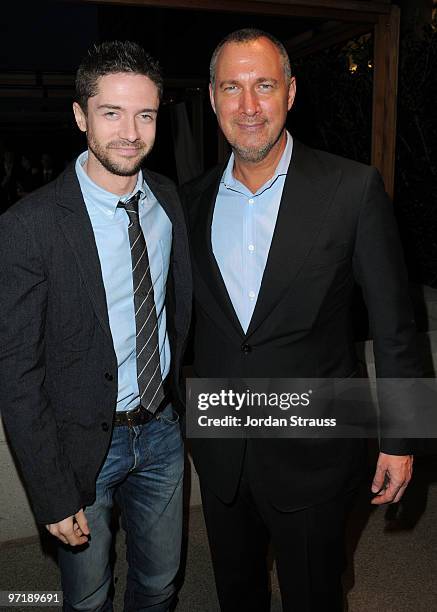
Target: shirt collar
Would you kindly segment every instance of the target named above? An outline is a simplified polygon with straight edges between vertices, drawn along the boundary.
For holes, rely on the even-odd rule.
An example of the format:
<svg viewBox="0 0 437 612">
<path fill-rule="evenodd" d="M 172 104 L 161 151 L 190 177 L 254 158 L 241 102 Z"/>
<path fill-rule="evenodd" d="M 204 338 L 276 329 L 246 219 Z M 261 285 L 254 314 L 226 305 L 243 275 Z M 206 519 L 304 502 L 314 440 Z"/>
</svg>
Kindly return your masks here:
<svg viewBox="0 0 437 612">
<path fill-rule="evenodd" d="M 121 196 L 112 193 L 104 189 L 98 185 L 88 176 L 83 167 L 88 157 L 88 150 L 79 155 L 76 161 L 75 167 L 77 175 L 82 191 L 88 200 L 91 200 L 93 204 L 103 212 L 108 215 L 114 216 L 116 212 L 118 203 L 122 201 L 124 202 L 139 191 L 141 192 L 140 201 L 146 197 L 145 185 L 143 175 L 141 170 L 139 171 L 136 184 L 134 188 L 131 192 Z"/>
<path fill-rule="evenodd" d="M 274 182 L 279 176 L 287 174 L 288 168 L 291 160 L 293 147 L 293 139 L 290 133 L 286 131 L 287 140 L 286 142 L 286 146 L 275 170 L 274 175 L 256 192 L 258 193 L 264 190 Z M 234 153 L 232 153 L 224 172 L 221 181 L 226 188 L 234 188 L 242 184 L 233 176 L 234 158 Z"/>
</svg>

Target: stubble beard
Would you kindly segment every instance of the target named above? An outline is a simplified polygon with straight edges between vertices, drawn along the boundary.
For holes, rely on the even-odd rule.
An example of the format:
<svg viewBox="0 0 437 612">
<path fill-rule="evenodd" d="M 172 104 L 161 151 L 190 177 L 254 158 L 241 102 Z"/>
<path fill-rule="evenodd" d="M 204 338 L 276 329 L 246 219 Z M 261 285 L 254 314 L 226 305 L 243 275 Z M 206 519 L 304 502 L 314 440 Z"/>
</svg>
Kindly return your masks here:
<svg viewBox="0 0 437 612">
<path fill-rule="evenodd" d="M 263 161 L 278 142 L 286 126 L 284 125 L 277 136 L 259 146 L 249 147 L 244 147 L 239 144 L 236 139 L 227 139 L 234 153 L 234 155 L 243 161 L 249 163 L 257 163 Z"/>
<path fill-rule="evenodd" d="M 275 143 L 266 143 L 264 146 L 256 148 L 257 147 L 247 147 L 243 148 L 237 145 L 237 143 L 230 143 L 235 156 L 239 158 L 243 161 L 251 163 L 255 163 L 263 161 L 267 156 L 273 147 Z"/>
<path fill-rule="evenodd" d="M 142 167 L 153 146 L 152 144 L 148 149 L 144 143 L 138 149 L 143 148 L 144 152 L 142 156 L 135 160 L 134 165 L 129 167 L 112 159 L 110 156 L 110 151 L 114 149 L 120 143 L 110 143 L 104 146 L 94 140 L 92 136 L 88 135 L 87 136 L 88 147 L 95 157 L 106 170 L 112 174 L 119 176 L 128 177 L 136 175 Z M 133 163 L 133 160 L 131 161 L 126 160 L 127 163 Z M 130 142 L 128 146 L 132 146 Z"/>
</svg>

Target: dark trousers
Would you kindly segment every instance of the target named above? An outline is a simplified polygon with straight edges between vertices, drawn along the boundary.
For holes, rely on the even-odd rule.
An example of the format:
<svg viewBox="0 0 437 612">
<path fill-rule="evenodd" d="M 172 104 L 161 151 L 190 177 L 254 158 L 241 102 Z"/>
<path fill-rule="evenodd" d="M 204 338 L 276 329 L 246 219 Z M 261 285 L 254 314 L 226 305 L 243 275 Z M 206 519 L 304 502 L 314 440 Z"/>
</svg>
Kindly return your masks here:
<svg viewBox="0 0 437 612">
<path fill-rule="evenodd" d="M 340 612 L 344 609 L 341 576 L 345 566 L 344 537 L 347 512 L 351 505 L 351 495 L 316 506 L 293 512 L 281 512 L 268 502 L 257 484 L 256 460 L 251 454 L 251 446 L 249 440 L 239 490 L 231 505 L 223 502 L 201 482 L 203 509 L 206 522 L 221 612 L 267 612 L 270 608 L 270 599 L 268 573 L 268 550 L 271 543 L 276 563 L 283 608 L 284 612 Z"/>
</svg>

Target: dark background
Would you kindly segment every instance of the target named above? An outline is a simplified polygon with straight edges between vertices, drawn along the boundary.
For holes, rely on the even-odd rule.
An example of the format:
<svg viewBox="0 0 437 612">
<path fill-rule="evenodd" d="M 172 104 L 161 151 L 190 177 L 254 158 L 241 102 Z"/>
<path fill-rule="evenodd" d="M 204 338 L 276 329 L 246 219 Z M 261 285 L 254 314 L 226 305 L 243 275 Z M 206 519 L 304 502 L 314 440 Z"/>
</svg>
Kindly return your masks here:
<svg viewBox="0 0 437 612">
<path fill-rule="evenodd" d="M 159 117 L 157 141 L 148 163 L 151 168 L 177 179 L 171 128 L 171 105 L 185 100 L 191 118 L 194 99 L 203 99 L 203 165 L 206 169 L 217 161 L 217 125 L 209 104 L 207 89 L 209 59 L 216 44 L 227 33 L 240 27 L 255 26 L 271 32 L 285 42 L 301 32 L 321 26 L 317 20 L 143 7 L 87 5 L 50 2 L 27 3 L 15 2 L 2 7 L 0 32 L 0 156 L 5 151 L 28 155 L 37 165 L 42 152 L 51 154 L 57 173 L 86 146 L 84 139 L 75 126 L 71 110 L 75 70 L 88 47 L 94 43 L 110 39 L 128 39 L 137 41 L 160 60 L 166 77 L 166 91 Z M 431 20 L 432 0 L 399 0 L 402 12 L 401 46 L 399 82 L 396 179 L 394 202 L 412 281 L 437 287 L 437 22 Z M 373 62 L 373 40 L 370 34 L 292 62 L 297 79 L 297 98 L 288 120 L 288 127 L 295 137 L 310 145 L 365 162 L 370 163 Z"/>
</svg>

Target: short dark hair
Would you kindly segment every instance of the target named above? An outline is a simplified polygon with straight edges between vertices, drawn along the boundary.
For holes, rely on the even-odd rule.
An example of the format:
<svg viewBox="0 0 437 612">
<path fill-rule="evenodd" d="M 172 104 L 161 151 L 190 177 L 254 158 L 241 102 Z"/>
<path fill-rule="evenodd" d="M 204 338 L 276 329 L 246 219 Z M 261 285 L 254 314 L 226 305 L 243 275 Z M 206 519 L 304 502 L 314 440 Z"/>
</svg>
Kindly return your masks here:
<svg viewBox="0 0 437 612">
<path fill-rule="evenodd" d="M 77 71 L 75 84 L 76 88 L 75 99 L 85 113 L 88 99 L 98 93 L 98 79 L 103 76 L 116 73 L 131 73 L 147 76 L 157 87 L 160 100 L 163 92 L 163 79 L 160 68 L 159 63 L 138 44 L 130 41 L 116 41 L 103 42 L 90 48 L 81 63 Z"/>
<path fill-rule="evenodd" d="M 256 40 L 260 38 L 266 38 L 272 42 L 275 45 L 279 52 L 281 57 L 285 75 L 287 82 L 289 82 L 292 75 L 290 62 L 288 54 L 283 44 L 273 35 L 257 28 L 243 28 L 229 34 L 219 42 L 212 55 L 210 63 L 210 81 L 213 87 L 215 83 L 215 75 L 218 56 L 221 50 L 226 44 L 233 43 L 244 43 Z"/>
</svg>

